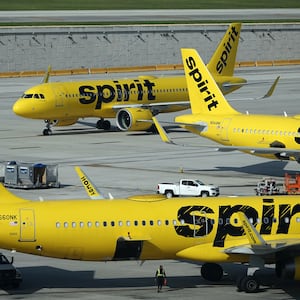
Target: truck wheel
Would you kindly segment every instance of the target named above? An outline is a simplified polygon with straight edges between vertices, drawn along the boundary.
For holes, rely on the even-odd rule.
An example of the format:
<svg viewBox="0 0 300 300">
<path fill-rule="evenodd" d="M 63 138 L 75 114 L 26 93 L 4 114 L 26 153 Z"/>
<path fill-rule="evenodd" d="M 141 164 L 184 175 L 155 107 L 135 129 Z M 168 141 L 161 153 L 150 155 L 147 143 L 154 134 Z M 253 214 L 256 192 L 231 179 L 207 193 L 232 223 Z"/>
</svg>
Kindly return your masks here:
<svg viewBox="0 0 300 300">
<path fill-rule="evenodd" d="M 204 192 L 201 192 L 201 197 L 208 197 L 209 195 L 210 194 L 206 191 L 202 191 Z"/>
<path fill-rule="evenodd" d="M 165 194 L 167 198 L 172 198 L 173 196 L 173 192 L 171 191 L 166 191 Z"/>
</svg>

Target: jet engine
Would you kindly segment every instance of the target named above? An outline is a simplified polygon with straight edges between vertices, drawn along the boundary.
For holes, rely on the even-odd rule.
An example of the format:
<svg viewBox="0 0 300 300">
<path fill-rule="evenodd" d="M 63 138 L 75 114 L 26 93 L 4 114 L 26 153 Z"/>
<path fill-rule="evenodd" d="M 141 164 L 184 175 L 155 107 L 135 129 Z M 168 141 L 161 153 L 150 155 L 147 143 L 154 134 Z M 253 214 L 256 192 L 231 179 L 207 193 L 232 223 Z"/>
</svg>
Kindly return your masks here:
<svg viewBox="0 0 300 300">
<path fill-rule="evenodd" d="M 300 257 L 293 257 L 295 258 L 290 258 L 285 260 L 281 260 L 276 263 L 276 272 L 277 276 L 284 279 L 299 280 L 300 280 Z"/>
<path fill-rule="evenodd" d="M 122 109 L 118 111 L 116 118 L 116 122 L 119 129 L 123 131 L 145 131 L 147 130 L 153 125 L 151 119 L 152 121 L 152 113 L 151 111 L 147 109 L 137 108 L 125 108 L 127 109 Z M 144 119 L 145 120 L 149 120 L 149 122 L 144 122 Z"/>
</svg>

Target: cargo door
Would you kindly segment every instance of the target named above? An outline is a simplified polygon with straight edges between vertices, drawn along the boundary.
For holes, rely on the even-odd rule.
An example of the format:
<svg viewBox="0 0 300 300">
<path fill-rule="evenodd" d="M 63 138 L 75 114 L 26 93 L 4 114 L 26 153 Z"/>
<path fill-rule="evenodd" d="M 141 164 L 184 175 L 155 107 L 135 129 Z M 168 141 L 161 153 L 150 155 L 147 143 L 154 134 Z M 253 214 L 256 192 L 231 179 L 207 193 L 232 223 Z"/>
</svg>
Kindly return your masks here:
<svg viewBox="0 0 300 300">
<path fill-rule="evenodd" d="M 20 212 L 20 237 L 19 241 L 22 242 L 31 242 L 36 240 L 35 235 L 35 221 L 34 210 L 32 209 L 21 209 Z"/>
</svg>

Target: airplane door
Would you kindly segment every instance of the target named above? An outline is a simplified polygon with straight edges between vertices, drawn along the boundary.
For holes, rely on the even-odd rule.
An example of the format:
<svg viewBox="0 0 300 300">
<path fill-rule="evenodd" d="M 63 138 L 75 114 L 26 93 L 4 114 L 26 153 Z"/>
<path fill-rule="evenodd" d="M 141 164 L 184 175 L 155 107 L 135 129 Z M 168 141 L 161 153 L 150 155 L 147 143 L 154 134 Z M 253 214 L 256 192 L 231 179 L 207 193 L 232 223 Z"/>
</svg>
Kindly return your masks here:
<svg viewBox="0 0 300 300">
<path fill-rule="evenodd" d="M 115 253 L 113 259 L 114 260 L 125 260 L 132 259 L 136 260 L 140 257 L 142 249 L 143 243 L 143 241 L 128 241 L 121 238 L 117 241 Z"/>
<path fill-rule="evenodd" d="M 19 241 L 22 242 L 31 242 L 36 240 L 35 237 L 35 221 L 34 210 L 32 209 L 21 209 L 20 212 L 20 237 Z"/>
<path fill-rule="evenodd" d="M 223 119 L 220 127 L 220 136 L 222 141 L 229 141 L 228 134 L 228 128 L 231 121 L 231 119 L 229 118 L 225 118 L 227 119 Z"/>
</svg>

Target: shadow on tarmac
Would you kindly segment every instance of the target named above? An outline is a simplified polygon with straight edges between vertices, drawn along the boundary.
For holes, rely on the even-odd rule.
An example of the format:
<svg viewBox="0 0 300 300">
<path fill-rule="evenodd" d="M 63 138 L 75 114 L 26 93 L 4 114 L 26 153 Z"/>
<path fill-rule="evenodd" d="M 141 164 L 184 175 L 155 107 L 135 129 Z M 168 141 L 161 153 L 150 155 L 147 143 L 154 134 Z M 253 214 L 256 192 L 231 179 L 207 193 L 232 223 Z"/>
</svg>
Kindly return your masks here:
<svg viewBox="0 0 300 300">
<path fill-rule="evenodd" d="M 148 289 L 155 288 L 155 282 L 153 277 L 119 278 L 94 278 L 94 271 L 72 271 L 46 266 L 39 266 L 37 267 L 27 267 L 19 268 L 23 276 L 23 281 L 19 288 L 15 290 L 7 290 L 7 293 L 11 295 L 32 294 L 44 288 L 49 289 L 61 288 L 66 289 L 83 288 L 87 289 L 92 288 L 102 289 L 143 288 Z M 168 281 L 167 290 L 181 290 L 187 288 L 215 288 L 219 286 L 230 285 L 235 286 L 237 273 L 233 277 L 225 274 L 224 278 L 219 282 L 209 282 L 205 280 L 200 276 L 168 276 Z M 297 283 L 293 281 L 281 281 L 275 277 L 274 270 L 271 269 L 263 271 L 258 275 L 262 283 L 269 286 L 262 286 L 259 292 L 263 292 L 270 288 L 275 289 L 282 289 L 288 294 L 299 300 L 299 288 Z M 244 267 L 238 264 L 230 264 L 223 270 L 228 271 L 241 271 Z"/>
</svg>

